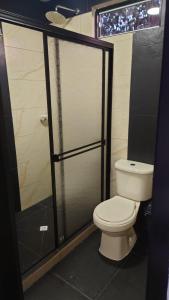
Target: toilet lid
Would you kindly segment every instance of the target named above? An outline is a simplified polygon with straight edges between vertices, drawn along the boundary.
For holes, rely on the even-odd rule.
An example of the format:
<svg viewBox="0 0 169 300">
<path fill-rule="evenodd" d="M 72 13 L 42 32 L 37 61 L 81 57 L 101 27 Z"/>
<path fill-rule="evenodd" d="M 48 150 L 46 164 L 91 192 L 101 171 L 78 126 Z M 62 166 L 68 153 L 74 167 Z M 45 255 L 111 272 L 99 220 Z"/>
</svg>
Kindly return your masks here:
<svg viewBox="0 0 169 300">
<path fill-rule="evenodd" d="M 118 196 L 115 196 L 114 198 L 107 200 L 103 202 L 96 207 L 95 211 L 98 217 L 103 220 L 108 222 L 115 223 L 123 222 L 131 218 L 134 213 L 134 212 L 136 205 L 134 201 Z"/>
</svg>

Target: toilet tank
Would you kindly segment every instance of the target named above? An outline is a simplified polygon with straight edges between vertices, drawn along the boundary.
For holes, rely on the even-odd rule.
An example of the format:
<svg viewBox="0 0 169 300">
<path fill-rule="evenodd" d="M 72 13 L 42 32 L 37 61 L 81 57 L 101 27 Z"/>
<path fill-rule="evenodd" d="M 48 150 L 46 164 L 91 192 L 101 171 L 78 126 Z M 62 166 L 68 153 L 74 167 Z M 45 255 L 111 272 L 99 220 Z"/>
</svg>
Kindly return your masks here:
<svg viewBox="0 0 169 300">
<path fill-rule="evenodd" d="M 115 164 L 116 176 L 116 182 L 117 194 L 120 196 L 133 200 L 141 202 L 141 201 L 145 201 L 151 199 L 152 195 L 152 189 L 153 173 L 154 169 L 153 165 L 138 162 L 126 160 L 120 159 L 122 160 L 118 160 Z"/>
</svg>

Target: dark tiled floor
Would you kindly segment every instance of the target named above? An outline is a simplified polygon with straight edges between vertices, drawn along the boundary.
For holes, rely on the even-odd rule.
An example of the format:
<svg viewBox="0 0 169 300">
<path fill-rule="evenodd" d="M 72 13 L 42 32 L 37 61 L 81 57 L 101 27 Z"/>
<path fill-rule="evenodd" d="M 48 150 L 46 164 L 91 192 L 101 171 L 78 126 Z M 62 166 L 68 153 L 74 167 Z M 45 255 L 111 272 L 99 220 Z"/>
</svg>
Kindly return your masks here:
<svg viewBox="0 0 169 300">
<path fill-rule="evenodd" d="M 54 299 L 61 300 L 86 300 L 85 296 L 84 296 L 64 282 L 64 281 L 50 275 L 46 275 L 42 280 L 35 285 L 33 289 L 28 292 L 25 296 L 25 300 L 27 299 L 36 300 L 50 300 Z"/>
<path fill-rule="evenodd" d="M 111 299 L 116 300 L 145 300 L 144 293 L 145 295 L 146 272 L 147 262 L 146 258 L 142 253 L 141 248 L 138 243 L 129 256 L 121 262 L 115 263 L 103 258 L 98 252 L 100 240 L 100 234 L 98 231 L 93 234 L 60 263 L 46 276 L 25 293 L 25 300 L 60 300 L 75 299 L 79 300 L 84 299 L 107 300 Z"/>
<path fill-rule="evenodd" d="M 146 273 L 147 261 L 145 257 L 140 258 L 138 257 L 131 257 L 129 260 L 118 273 L 113 279 L 105 290 L 103 291 L 98 299 L 100 300 L 104 300 L 104 299 L 108 300 L 112 299 L 119 300 L 125 299 L 126 300 L 145 300 L 146 275 Z"/>
<path fill-rule="evenodd" d="M 17 214 L 16 218 L 18 239 L 20 259 L 21 272 L 24 273 L 44 257 L 55 248 L 54 231 L 53 211 L 52 204 L 52 200 L 53 199 L 49 198 L 42 201 L 38 204 Z M 48 225 L 48 231 L 41 232 L 39 227 Z"/>
</svg>

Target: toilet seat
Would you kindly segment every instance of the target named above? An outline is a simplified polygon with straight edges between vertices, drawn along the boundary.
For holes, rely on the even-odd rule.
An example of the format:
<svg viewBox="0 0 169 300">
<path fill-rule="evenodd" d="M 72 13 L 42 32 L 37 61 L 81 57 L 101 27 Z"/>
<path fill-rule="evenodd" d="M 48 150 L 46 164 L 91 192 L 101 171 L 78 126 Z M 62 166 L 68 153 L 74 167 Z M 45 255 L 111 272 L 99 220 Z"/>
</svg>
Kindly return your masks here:
<svg viewBox="0 0 169 300">
<path fill-rule="evenodd" d="M 135 222 L 137 215 L 140 203 L 134 201 L 123 197 L 117 196 L 114 197 L 101 203 L 95 208 L 93 216 L 94 218 L 94 222 L 100 229 L 104 231 L 115 232 L 119 232 L 124 231 L 131 227 Z"/>
</svg>

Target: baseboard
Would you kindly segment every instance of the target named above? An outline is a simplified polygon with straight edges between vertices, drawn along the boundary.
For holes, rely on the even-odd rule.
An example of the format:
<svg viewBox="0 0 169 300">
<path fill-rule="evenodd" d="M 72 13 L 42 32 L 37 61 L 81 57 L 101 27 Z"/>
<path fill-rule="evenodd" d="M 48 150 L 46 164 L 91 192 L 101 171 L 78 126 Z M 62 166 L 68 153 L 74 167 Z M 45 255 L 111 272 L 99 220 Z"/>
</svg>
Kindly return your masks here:
<svg viewBox="0 0 169 300">
<path fill-rule="evenodd" d="M 93 224 L 92 224 L 85 229 L 58 252 L 52 256 L 43 264 L 36 270 L 34 271 L 25 278 L 23 280 L 23 290 L 24 292 L 28 289 L 34 284 L 48 272 L 63 259 L 72 251 L 83 241 L 93 233 L 96 229 L 95 225 Z"/>
</svg>

